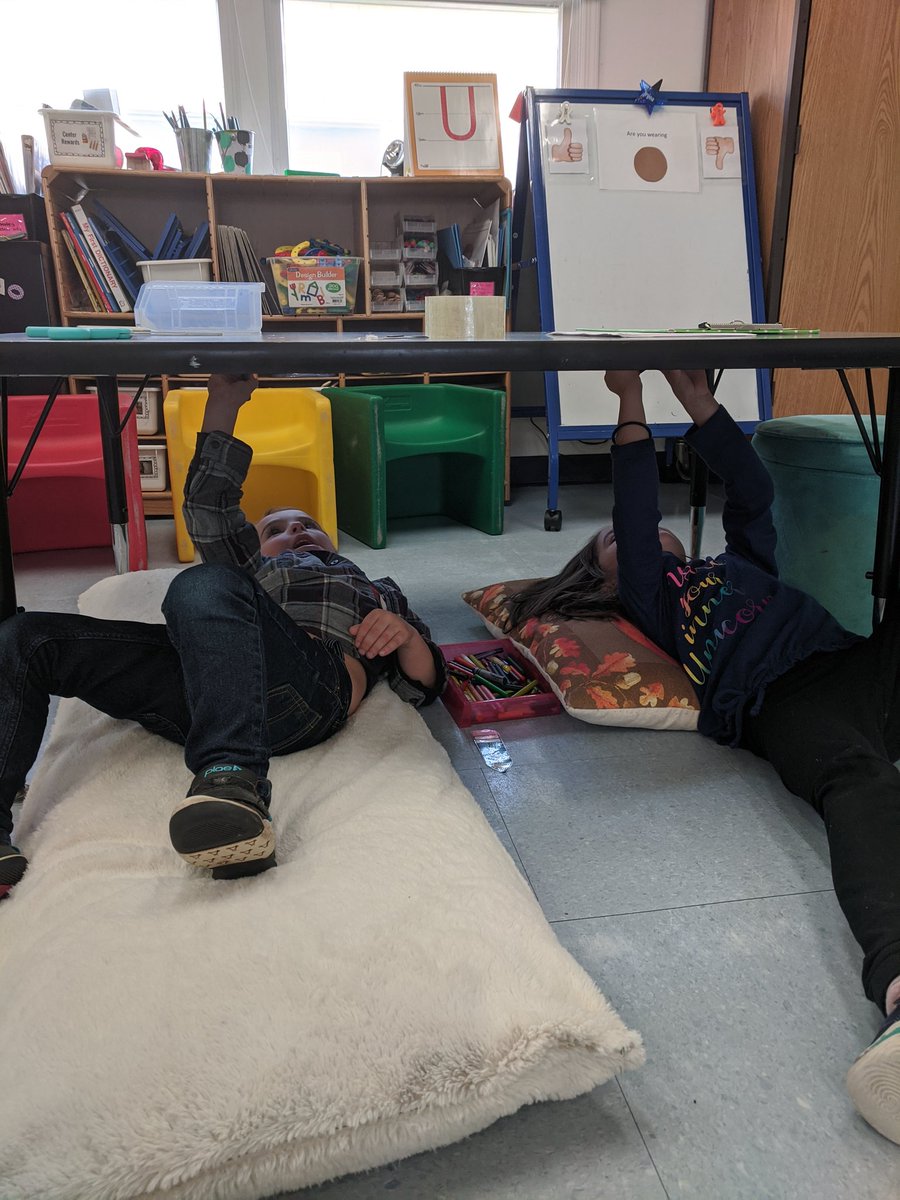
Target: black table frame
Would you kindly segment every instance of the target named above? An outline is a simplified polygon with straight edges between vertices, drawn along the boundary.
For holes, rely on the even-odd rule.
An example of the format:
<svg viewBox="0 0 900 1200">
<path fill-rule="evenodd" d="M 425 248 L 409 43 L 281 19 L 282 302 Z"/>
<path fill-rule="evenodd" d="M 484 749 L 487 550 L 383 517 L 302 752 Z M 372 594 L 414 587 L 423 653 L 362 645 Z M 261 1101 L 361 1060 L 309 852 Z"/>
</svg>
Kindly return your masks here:
<svg viewBox="0 0 900 1200">
<path fill-rule="evenodd" d="M 816 337 L 721 338 L 709 334 L 677 338 L 558 338 L 544 333 L 515 333 L 496 341 L 433 341 L 417 336 L 357 333 L 329 334 L 312 333 L 268 334 L 240 339 L 194 339 L 140 336 L 116 341 L 56 341 L 31 339 L 22 334 L 0 335 L 0 376 L 94 377 L 97 381 L 109 510 L 118 567 L 127 519 L 117 386 L 118 375 L 199 375 L 252 372 L 262 375 L 313 377 L 422 374 L 625 369 L 816 369 L 887 368 L 889 372 L 884 444 L 879 446 L 873 417 L 874 466 L 882 476 L 871 590 L 878 607 L 900 596 L 900 334 L 824 333 Z M 5 487 L 0 487 L 0 620 L 15 612 L 16 602 Z M 6 400 L 0 407 L 0 480 L 6 482 Z M 846 392 L 863 431 L 858 409 L 843 375 Z"/>
</svg>

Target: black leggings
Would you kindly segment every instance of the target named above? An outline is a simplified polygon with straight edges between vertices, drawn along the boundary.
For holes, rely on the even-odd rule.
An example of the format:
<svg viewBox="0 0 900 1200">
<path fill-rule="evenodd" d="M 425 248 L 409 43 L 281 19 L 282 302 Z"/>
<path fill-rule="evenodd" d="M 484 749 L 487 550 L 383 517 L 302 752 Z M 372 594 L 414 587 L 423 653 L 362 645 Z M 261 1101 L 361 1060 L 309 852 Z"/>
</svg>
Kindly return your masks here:
<svg viewBox="0 0 900 1200">
<path fill-rule="evenodd" d="M 771 762 L 787 788 L 810 803 L 824 820 L 829 843 L 833 879 L 838 901 L 865 956 L 862 977 L 866 995 L 883 1009 L 886 989 L 900 973 L 900 774 L 893 764 L 900 756 L 900 618 L 886 620 L 870 638 L 837 652 L 816 654 L 796 666 L 768 687 L 758 716 L 745 716 L 742 745 Z"/>
</svg>

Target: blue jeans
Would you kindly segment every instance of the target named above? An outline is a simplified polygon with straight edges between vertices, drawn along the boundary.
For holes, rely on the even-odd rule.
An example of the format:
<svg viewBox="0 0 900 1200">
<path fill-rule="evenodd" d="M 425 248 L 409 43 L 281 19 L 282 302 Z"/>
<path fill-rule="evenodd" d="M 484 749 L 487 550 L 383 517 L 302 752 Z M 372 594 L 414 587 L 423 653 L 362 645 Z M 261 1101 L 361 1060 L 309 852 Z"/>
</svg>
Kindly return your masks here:
<svg viewBox="0 0 900 1200">
<path fill-rule="evenodd" d="M 287 754 L 325 741 L 346 722 L 352 686 L 339 642 L 314 637 L 292 622 L 243 569 L 220 565 L 196 565 L 174 578 L 162 606 L 166 625 L 104 620 L 72 614 L 25 612 L 0 623 L 0 842 L 9 842 L 12 828 L 11 805 L 39 751 L 48 715 L 50 695 L 77 697 L 112 717 L 135 721 L 146 729 L 185 747 L 185 763 L 193 774 L 222 760 L 244 767 L 265 779 L 270 756 Z"/>
</svg>

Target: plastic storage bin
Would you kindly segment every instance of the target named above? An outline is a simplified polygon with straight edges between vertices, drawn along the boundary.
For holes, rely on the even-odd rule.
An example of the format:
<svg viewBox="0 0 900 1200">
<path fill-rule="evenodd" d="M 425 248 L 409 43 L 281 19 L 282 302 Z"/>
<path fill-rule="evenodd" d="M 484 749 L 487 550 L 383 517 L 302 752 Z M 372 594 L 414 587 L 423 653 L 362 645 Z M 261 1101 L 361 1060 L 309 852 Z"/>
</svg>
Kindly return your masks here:
<svg viewBox="0 0 900 1200">
<path fill-rule="evenodd" d="M 262 295 L 265 285 L 261 283 L 167 282 L 154 281 L 142 285 L 135 306 L 135 322 L 137 327 L 161 334 L 231 334 L 244 336 L 260 332 L 262 327 Z"/>
<path fill-rule="evenodd" d="M 477 656 L 495 651 L 502 651 L 516 663 L 529 680 L 537 680 L 538 690 L 532 694 L 504 699 L 476 701 L 469 701 L 453 678 L 449 678 L 442 700 L 457 725 L 463 728 L 476 724 L 490 724 L 496 721 L 557 714 L 561 711 L 560 702 L 548 684 L 509 639 L 444 645 L 440 648 L 446 663 L 460 654 Z"/>
<path fill-rule="evenodd" d="M 44 120 L 50 161 L 61 166 L 117 167 L 114 128 L 114 113 L 97 110 L 70 110 L 40 109 Z"/>
<path fill-rule="evenodd" d="M 138 463 L 141 491 L 165 491 L 167 486 L 166 446 L 138 442 Z"/>
<path fill-rule="evenodd" d="M 267 258 L 276 287 L 282 315 L 336 315 L 352 313 L 355 309 L 357 286 L 361 259 L 357 257 L 315 257 L 282 256 Z"/>
<path fill-rule="evenodd" d="M 147 282 L 158 280 L 171 282 L 180 281 L 210 281 L 212 276 L 212 259 L 174 259 L 163 260 L 138 261 L 136 265 L 141 269 L 143 280 Z"/>
<path fill-rule="evenodd" d="M 142 435 L 154 435 L 160 431 L 161 398 L 161 387 L 148 387 L 144 388 L 135 408 L 134 414 L 137 434 Z M 129 406 L 137 391 L 137 387 L 119 386 L 118 391 L 121 398 L 125 398 Z M 85 390 L 90 393 L 96 393 L 96 387 L 90 386 Z"/>
</svg>

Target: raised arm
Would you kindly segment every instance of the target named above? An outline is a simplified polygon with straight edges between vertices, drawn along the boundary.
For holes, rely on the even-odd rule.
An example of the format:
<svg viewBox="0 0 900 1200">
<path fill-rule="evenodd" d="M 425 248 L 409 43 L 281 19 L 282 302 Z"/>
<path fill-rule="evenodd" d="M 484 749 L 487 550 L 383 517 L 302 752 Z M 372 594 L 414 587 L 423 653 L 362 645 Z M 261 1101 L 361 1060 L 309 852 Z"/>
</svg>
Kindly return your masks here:
<svg viewBox="0 0 900 1200">
<path fill-rule="evenodd" d="M 188 531 L 203 561 L 232 564 L 254 572 L 260 561 L 260 544 L 256 529 L 247 520 L 240 506 L 242 486 L 252 458 L 251 447 L 232 437 L 238 413 L 256 386 L 255 376 L 212 375 L 209 381 L 207 402 L 194 456 L 189 468 L 185 485 L 183 512 Z"/>
<path fill-rule="evenodd" d="M 661 584 L 662 550 L 659 538 L 659 479 L 653 439 L 645 421 L 640 373 L 632 371 L 606 372 L 605 383 L 619 398 L 618 426 L 614 435 L 612 451 L 614 503 L 613 512 L 613 531 L 616 541 L 619 597 L 627 612 L 646 625 L 655 619 Z"/>
<path fill-rule="evenodd" d="M 718 404 L 710 393 L 704 371 L 669 371 L 663 373 L 676 397 L 694 422 L 685 439 L 723 481 L 725 496 L 723 523 L 728 548 L 773 574 L 777 575 L 775 556 L 776 536 L 771 514 L 774 491 L 769 473 L 729 413 Z"/>
</svg>

